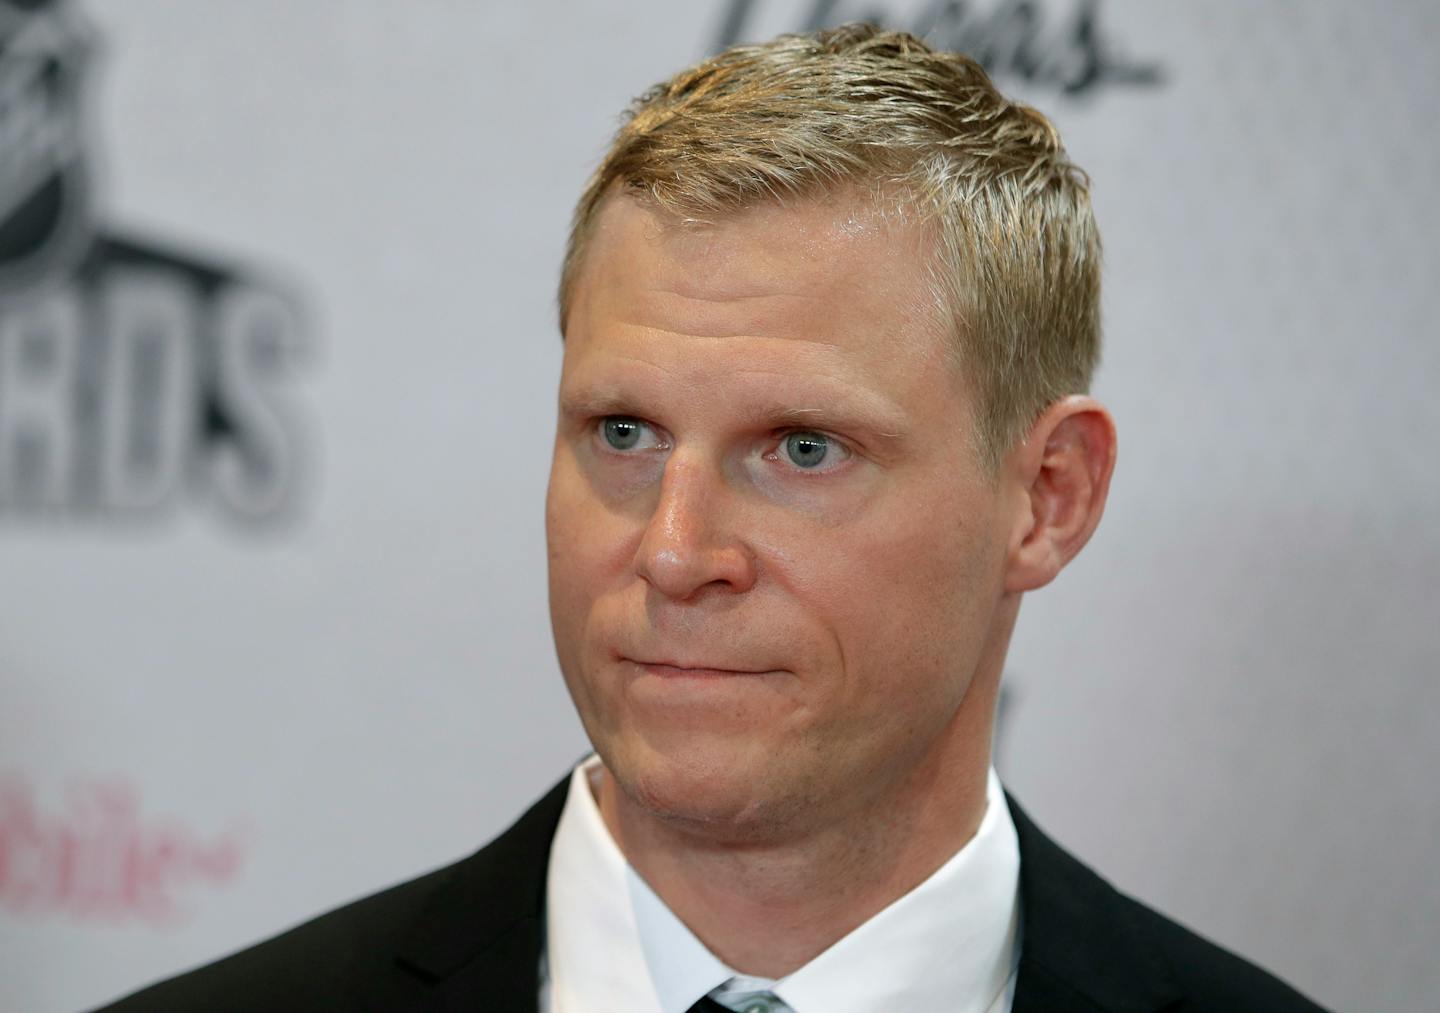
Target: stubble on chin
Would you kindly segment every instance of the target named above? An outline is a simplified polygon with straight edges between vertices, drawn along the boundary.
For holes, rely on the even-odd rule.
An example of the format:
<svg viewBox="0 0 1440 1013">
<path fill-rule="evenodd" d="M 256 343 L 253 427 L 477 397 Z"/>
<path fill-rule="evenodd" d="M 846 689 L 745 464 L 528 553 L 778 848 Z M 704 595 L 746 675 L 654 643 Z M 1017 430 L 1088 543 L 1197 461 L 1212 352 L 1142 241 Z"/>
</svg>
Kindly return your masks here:
<svg viewBox="0 0 1440 1013">
<path fill-rule="evenodd" d="M 601 810 L 612 829 L 623 828 L 621 832 L 674 835 L 723 847 L 749 847 L 779 844 L 796 835 L 820 805 L 816 786 L 807 778 L 725 758 L 724 754 L 675 758 L 650 754 L 642 747 L 613 749 L 611 757 L 602 756 L 605 766 L 600 789 Z"/>
</svg>

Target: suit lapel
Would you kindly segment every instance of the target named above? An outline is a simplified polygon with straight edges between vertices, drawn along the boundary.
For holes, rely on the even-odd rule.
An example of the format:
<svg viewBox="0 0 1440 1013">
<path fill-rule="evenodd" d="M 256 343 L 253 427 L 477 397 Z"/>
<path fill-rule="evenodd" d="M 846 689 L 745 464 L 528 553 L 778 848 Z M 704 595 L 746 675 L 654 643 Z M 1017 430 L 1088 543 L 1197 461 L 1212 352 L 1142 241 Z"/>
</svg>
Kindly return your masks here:
<svg viewBox="0 0 1440 1013">
<path fill-rule="evenodd" d="M 1044 835 L 1009 795 L 1006 796 L 1019 839 L 1022 949 L 1012 1013 L 1092 1013 L 1103 1010 L 1118 1013 L 1152 1013 L 1181 997 L 1163 958 L 1134 922 L 1124 898 L 1107 883 Z"/>
<path fill-rule="evenodd" d="M 484 1010 L 500 1013 L 536 1013 L 540 960 L 544 944 L 545 887 L 551 845 L 570 783 L 568 776 L 531 808 L 509 830 L 451 871 L 434 889 L 404 941 L 396 962 L 427 985 L 422 999 L 412 1008 L 417 1011 Z"/>
</svg>

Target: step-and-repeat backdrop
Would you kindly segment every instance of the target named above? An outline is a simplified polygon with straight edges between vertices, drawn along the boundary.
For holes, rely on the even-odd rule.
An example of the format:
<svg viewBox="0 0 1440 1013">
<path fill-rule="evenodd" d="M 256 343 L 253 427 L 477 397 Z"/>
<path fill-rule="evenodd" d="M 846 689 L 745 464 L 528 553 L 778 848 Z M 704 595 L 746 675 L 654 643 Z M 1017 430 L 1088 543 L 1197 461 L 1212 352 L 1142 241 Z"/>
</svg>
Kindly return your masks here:
<svg viewBox="0 0 1440 1013">
<path fill-rule="evenodd" d="M 1437 8 L 1426 3 L 1058 0 L 747 0 L 501 3 L 247 0 L 0 0 L 0 1010 L 78 1010 L 270 934 L 315 912 L 470 852 L 564 772 L 586 746 L 558 678 L 547 625 L 541 509 L 559 356 L 552 297 L 570 207 L 630 95 L 726 42 L 869 17 L 981 57 L 1004 87 L 1051 112 L 1093 183 L 1107 249 L 1107 351 L 1098 392 L 1116 411 L 1123 448 L 1107 522 L 1071 572 L 1027 602 L 1011 660 L 997 765 L 1044 825 L 1123 886 L 1343 1009 L 1430 1009 L 1440 988 L 1440 812 L 1435 773 L 1440 770 L 1440 407 Z"/>
</svg>

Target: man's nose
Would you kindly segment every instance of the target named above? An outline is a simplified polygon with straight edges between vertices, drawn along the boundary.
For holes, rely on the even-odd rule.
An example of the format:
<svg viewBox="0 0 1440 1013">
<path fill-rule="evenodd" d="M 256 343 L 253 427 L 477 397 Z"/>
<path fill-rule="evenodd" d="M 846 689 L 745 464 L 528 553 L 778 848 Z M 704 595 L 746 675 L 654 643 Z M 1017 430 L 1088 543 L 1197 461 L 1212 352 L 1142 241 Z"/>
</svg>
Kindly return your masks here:
<svg viewBox="0 0 1440 1013">
<path fill-rule="evenodd" d="M 672 599 L 687 600 L 708 588 L 732 592 L 745 592 L 756 581 L 756 563 L 752 552 L 736 532 L 733 505 L 722 476 L 707 463 L 672 454 L 662 478 L 658 501 L 636 552 L 635 569 L 648 584 Z"/>
</svg>

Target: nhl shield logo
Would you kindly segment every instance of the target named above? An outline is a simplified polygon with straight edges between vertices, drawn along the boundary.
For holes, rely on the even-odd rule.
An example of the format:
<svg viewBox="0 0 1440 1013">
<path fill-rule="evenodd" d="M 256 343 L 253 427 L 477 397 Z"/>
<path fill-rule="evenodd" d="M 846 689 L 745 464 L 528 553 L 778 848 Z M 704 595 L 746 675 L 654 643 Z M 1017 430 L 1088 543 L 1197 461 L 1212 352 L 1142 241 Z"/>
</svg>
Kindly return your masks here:
<svg viewBox="0 0 1440 1013">
<path fill-rule="evenodd" d="M 301 436 L 289 389 L 306 345 L 296 298 L 265 269 L 111 227 L 93 200 L 86 96 L 92 47 L 88 27 L 68 0 L 0 0 L 0 524 L 69 521 L 113 524 L 161 519 L 184 509 L 200 508 L 242 525 L 271 524 L 289 517 L 303 475 Z"/>
<path fill-rule="evenodd" d="M 69 5 L 55 0 L 37 3 L 0 0 L 0 292 L 31 285 L 41 278 L 65 273 L 83 256 L 91 236 L 90 201 L 85 145 L 82 92 L 90 47 L 87 32 Z"/>
</svg>

